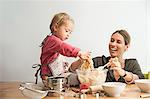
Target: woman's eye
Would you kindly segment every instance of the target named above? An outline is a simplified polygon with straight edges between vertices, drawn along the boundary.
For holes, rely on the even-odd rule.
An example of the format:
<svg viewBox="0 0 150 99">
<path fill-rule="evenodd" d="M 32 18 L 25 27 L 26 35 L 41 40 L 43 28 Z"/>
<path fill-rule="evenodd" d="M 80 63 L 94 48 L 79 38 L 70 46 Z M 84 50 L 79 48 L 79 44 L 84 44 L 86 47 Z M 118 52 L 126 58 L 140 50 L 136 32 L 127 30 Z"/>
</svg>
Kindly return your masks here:
<svg viewBox="0 0 150 99">
<path fill-rule="evenodd" d="M 119 40 L 116 42 L 119 44 L 123 43 Z"/>
<path fill-rule="evenodd" d="M 116 40 L 112 39 L 111 38 L 111 42 L 114 42 Z"/>
</svg>

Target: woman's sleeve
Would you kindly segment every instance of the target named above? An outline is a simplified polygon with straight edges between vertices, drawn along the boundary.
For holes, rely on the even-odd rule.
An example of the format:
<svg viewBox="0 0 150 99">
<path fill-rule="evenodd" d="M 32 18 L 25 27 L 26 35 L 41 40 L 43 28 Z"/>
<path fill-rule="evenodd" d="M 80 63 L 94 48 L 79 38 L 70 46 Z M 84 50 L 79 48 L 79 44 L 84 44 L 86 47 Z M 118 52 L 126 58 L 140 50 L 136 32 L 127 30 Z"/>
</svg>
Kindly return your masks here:
<svg viewBox="0 0 150 99">
<path fill-rule="evenodd" d="M 129 71 L 129 72 L 133 72 L 132 73 L 137 75 L 139 78 L 139 79 L 143 79 L 144 77 L 141 70 L 140 66 L 137 60 L 135 59 L 128 59 L 130 60 L 127 64 Z"/>
<path fill-rule="evenodd" d="M 106 56 L 105 58 L 104 54 L 103 56 L 99 56 L 95 57 L 92 59 L 93 61 L 94 68 L 99 68 L 97 67 L 102 66 L 106 64 L 108 60 Z"/>
</svg>

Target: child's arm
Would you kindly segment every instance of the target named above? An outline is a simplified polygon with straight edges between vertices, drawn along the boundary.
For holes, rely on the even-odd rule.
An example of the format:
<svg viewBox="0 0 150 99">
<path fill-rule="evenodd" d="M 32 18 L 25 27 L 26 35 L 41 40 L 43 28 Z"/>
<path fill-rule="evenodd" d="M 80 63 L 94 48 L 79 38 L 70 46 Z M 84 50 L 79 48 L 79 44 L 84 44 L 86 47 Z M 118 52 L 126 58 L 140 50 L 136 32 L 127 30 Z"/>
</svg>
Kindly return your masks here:
<svg viewBox="0 0 150 99">
<path fill-rule="evenodd" d="M 54 36 L 53 35 L 49 41 L 50 45 L 49 43 L 49 46 L 47 46 L 47 50 L 51 51 L 52 52 L 59 53 L 65 56 L 70 57 L 79 57 L 81 59 L 88 59 L 90 55 L 90 52 L 83 52 L 78 48 L 71 45 L 67 43 L 62 41 L 58 38 Z"/>
<path fill-rule="evenodd" d="M 77 56 L 80 58 L 81 59 L 79 59 L 71 64 L 70 68 L 68 69 L 73 72 L 74 71 L 80 67 L 85 61 L 89 63 L 91 63 L 91 62 L 90 58 L 91 60 L 90 56 L 90 52 L 83 52 L 79 51 Z"/>
<path fill-rule="evenodd" d="M 80 59 L 84 60 L 88 60 L 90 57 L 90 52 L 85 52 L 79 51 L 77 55 Z"/>
</svg>

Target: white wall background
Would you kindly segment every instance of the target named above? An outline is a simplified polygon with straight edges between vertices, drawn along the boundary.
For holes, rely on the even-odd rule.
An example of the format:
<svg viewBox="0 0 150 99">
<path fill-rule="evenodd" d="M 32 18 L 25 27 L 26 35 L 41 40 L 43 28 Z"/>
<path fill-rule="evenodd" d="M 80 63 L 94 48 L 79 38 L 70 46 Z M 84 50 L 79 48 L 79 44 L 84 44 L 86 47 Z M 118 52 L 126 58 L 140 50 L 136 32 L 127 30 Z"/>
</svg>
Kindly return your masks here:
<svg viewBox="0 0 150 99">
<path fill-rule="evenodd" d="M 49 26 L 51 20 L 54 14 L 61 12 L 66 12 L 74 18 L 75 22 L 75 28 L 73 33 L 71 37 L 67 42 L 72 44 L 84 50 L 88 50 L 92 52 L 92 57 L 104 55 L 109 55 L 108 50 L 108 44 L 110 37 L 111 33 L 119 29 L 126 29 L 130 34 L 132 38 L 131 46 L 124 56 L 129 59 L 130 57 L 137 58 L 141 66 L 143 72 L 150 71 L 150 49 L 149 45 L 150 39 L 150 0 L 0 0 L 0 81 L 33 81 L 35 80 L 34 76 L 35 70 L 31 68 L 33 63 L 39 63 L 40 51 L 40 47 L 38 47 L 46 35 L 50 33 Z"/>
</svg>

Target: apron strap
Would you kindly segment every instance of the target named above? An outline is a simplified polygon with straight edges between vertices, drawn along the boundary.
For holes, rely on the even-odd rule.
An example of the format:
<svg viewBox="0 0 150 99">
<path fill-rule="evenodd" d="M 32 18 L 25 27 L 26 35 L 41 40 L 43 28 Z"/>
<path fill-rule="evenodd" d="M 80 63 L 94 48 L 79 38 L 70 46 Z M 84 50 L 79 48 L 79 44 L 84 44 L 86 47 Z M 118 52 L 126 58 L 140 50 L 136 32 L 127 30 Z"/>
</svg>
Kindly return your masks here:
<svg viewBox="0 0 150 99">
<path fill-rule="evenodd" d="M 41 69 L 41 65 L 39 64 L 34 64 L 33 63 L 32 68 L 38 68 L 35 74 L 36 80 L 35 84 L 37 84 L 38 80 L 38 74 Z"/>
</svg>

